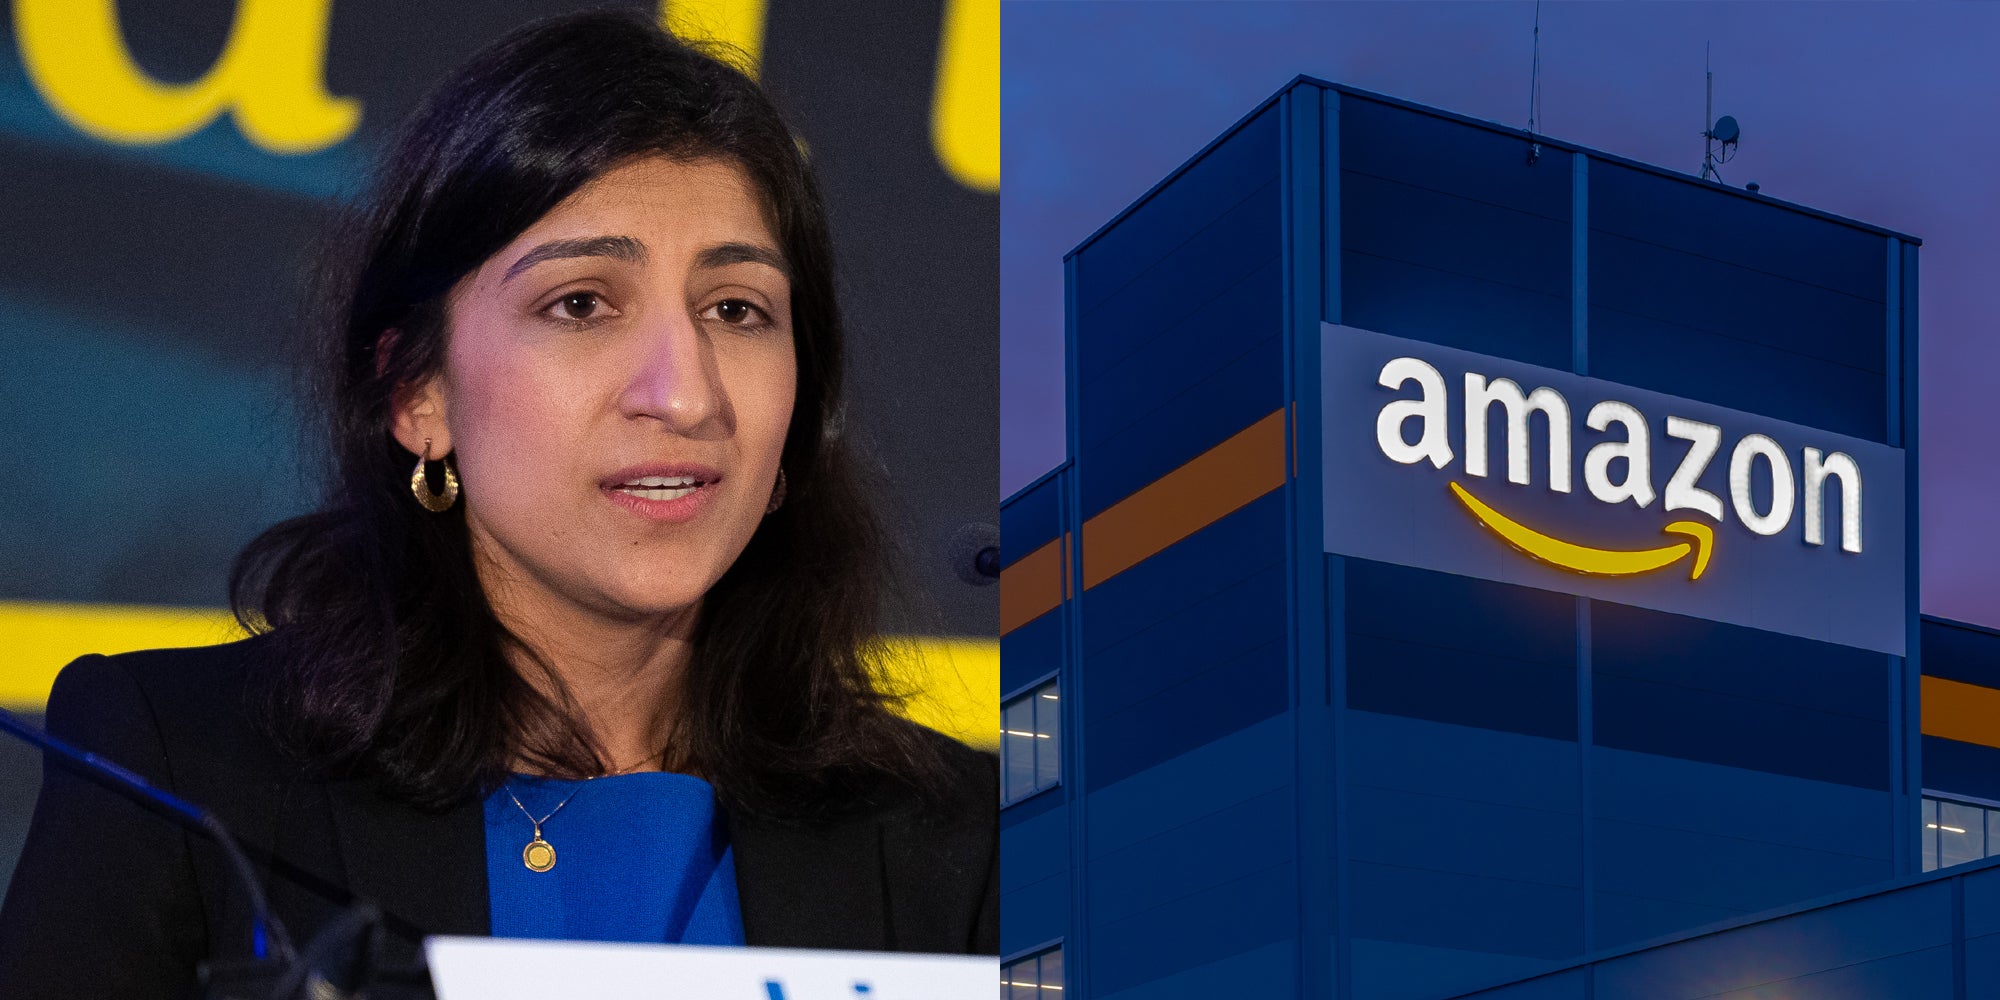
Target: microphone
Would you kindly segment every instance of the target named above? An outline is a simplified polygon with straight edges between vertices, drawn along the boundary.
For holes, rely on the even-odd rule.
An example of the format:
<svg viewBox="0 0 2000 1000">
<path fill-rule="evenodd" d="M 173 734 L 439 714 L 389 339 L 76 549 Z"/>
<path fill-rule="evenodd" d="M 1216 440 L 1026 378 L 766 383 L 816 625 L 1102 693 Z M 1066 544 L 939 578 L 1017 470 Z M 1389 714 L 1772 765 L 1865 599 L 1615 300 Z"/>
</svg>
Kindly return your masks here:
<svg viewBox="0 0 2000 1000">
<path fill-rule="evenodd" d="M 204 809 L 152 786 L 142 778 L 111 761 L 69 745 L 26 724 L 11 712 L 0 708 L 0 729 L 43 750 L 46 759 L 53 759 L 135 801 L 165 815 L 189 829 L 207 836 L 222 849 L 238 882 L 251 904 L 253 954 L 259 959 L 269 957 L 286 962 L 295 957 L 291 942 L 283 926 L 270 914 L 264 893 L 237 841 L 220 820 Z"/>
<path fill-rule="evenodd" d="M 421 978 L 420 992 L 384 994 L 376 990 L 374 959 L 381 950 L 383 915 L 373 904 L 358 901 L 314 936 L 296 960 L 278 964 L 267 961 L 204 964 L 199 979 L 209 1000 L 296 1000 L 353 1000 L 386 995 L 434 998 L 426 972 Z"/>
<path fill-rule="evenodd" d="M 950 544 L 950 559 L 953 571 L 960 580 L 972 586 L 992 585 L 1000 576 L 999 530 L 994 525 L 974 522 L 963 525 L 954 535 Z"/>
<path fill-rule="evenodd" d="M 216 1000 L 292 1000 L 301 996 L 319 1000 L 345 1000 L 369 985 L 385 924 L 398 923 L 367 902 L 357 902 L 315 936 L 300 955 L 282 924 L 270 911 L 265 895 L 239 842 L 215 814 L 158 788 L 114 762 L 72 746 L 33 727 L 5 709 L 0 709 L 0 729 L 43 750 L 47 759 L 63 765 L 209 839 L 221 848 L 241 889 L 251 905 L 253 960 L 203 963 L 197 974 L 205 995 Z M 391 970 L 386 981 L 410 990 L 410 995 L 431 997 L 428 974 Z"/>
</svg>

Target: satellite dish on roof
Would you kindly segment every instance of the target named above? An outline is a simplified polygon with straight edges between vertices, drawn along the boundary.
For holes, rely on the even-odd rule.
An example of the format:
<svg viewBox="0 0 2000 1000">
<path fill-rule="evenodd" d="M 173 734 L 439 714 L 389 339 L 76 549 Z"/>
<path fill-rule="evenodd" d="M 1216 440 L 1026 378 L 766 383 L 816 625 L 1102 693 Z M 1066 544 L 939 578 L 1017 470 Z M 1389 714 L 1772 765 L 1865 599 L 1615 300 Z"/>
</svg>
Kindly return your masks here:
<svg viewBox="0 0 2000 1000">
<path fill-rule="evenodd" d="M 1732 158 L 1740 143 L 1740 126 L 1733 116 L 1713 117 L 1713 70 L 1705 70 L 1707 97 L 1704 120 L 1711 123 L 1702 133 L 1706 144 L 1700 177 L 1704 180 L 1722 181 L 1718 167 Z"/>
<path fill-rule="evenodd" d="M 1726 115 L 1715 120 L 1713 125 L 1703 133 L 1707 146 L 1704 158 L 1702 175 L 1703 179 L 1721 180 L 1718 168 L 1721 164 L 1729 162 L 1740 147 L 1740 127 L 1735 117 Z"/>
<path fill-rule="evenodd" d="M 1709 134 L 1711 138 L 1726 145 L 1739 143 L 1740 138 L 1740 128 L 1738 122 L 1731 116 L 1725 115 L 1715 122 Z"/>
</svg>

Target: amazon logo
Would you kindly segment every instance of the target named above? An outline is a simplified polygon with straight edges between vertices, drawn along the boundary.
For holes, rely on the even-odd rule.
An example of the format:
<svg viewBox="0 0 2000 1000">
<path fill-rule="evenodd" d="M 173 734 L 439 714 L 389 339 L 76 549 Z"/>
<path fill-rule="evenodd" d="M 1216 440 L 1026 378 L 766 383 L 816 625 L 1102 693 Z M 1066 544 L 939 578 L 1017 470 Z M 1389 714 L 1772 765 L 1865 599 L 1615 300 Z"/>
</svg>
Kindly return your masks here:
<svg viewBox="0 0 2000 1000">
<path fill-rule="evenodd" d="M 1381 406 L 1376 418 L 1376 443 L 1382 455 L 1401 465 L 1429 464 L 1440 472 L 1462 462 L 1446 485 L 1466 514 L 1514 548 L 1546 564 L 1577 574 L 1617 577 L 1661 572 L 1680 565 L 1691 580 L 1700 580 L 1715 555 L 1716 528 L 1732 516 L 1755 536 L 1778 536 L 1799 523 L 1805 546 L 1828 545 L 1827 500 L 1836 488 L 1839 502 L 1838 548 L 1846 554 L 1862 553 L 1863 476 L 1851 454 L 1806 446 L 1794 452 L 1767 434 L 1745 433 L 1724 452 L 1724 430 L 1719 425 L 1672 414 L 1663 415 L 1665 439 L 1686 446 L 1655 461 L 1652 419 L 1634 405 L 1613 399 L 1595 400 L 1584 415 L 1582 433 L 1574 428 L 1571 402 L 1549 385 L 1526 391 L 1516 381 L 1465 371 L 1460 389 L 1464 455 L 1457 454 L 1449 443 L 1453 403 L 1449 385 L 1436 367 L 1416 357 L 1399 355 L 1384 363 L 1376 380 L 1381 387 L 1403 395 Z M 1555 526 L 1532 527 L 1493 505 L 1482 483 L 1495 473 L 1488 428 L 1496 417 L 1504 426 L 1506 481 L 1529 487 L 1538 479 L 1531 444 L 1531 415 L 1545 418 L 1540 481 L 1552 493 L 1573 494 L 1573 450 L 1587 444 L 1582 464 L 1584 490 L 1597 503 L 1658 510 L 1668 517 L 1657 535 L 1614 548 L 1565 540 Z M 1700 485 L 1702 477 L 1716 461 L 1726 461 L 1728 499 Z"/>
</svg>

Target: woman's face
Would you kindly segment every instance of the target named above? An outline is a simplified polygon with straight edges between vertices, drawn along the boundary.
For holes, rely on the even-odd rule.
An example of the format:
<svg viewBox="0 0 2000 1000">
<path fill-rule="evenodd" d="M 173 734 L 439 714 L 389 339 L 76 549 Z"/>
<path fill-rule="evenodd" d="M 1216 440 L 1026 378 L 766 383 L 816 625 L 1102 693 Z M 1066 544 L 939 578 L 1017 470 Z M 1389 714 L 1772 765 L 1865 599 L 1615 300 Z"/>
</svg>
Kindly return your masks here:
<svg viewBox="0 0 2000 1000">
<path fill-rule="evenodd" d="M 727 161 L 648 157 L 627 162 L 585 185 L 458 284 L 449 296 L 447 357 L 442 374 L 399 400 L 396 435 L 406 449 L 454 455 L 481 580 L 503 609 L 543 603 L 620 620 L 639 620 L 694 607 L 746 547 L 771 499 L 795 397 L 796 371 L 787 268 L 757 188 L 741 168 Z"/>
</svg>

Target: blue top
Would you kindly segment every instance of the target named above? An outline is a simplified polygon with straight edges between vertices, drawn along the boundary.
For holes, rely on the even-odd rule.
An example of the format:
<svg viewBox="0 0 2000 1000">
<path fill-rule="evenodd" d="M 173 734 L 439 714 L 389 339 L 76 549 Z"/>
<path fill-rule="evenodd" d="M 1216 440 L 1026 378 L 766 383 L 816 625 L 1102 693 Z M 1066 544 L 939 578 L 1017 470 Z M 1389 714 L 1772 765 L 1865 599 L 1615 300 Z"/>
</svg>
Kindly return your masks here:
<svg viewBox="0 0 2000 1000">
<path fill-rule="evenodd" d="M 723 815 L 716 808 L 712 786 L 697 777 L 663 772 L 644 772 L 579 782 L 516 775 L 484 801 L 492 935 L 499 937 L 737 945 L 744 943 L 732 856 Z M 509 796 L 509 790 L 534 817 L 545 816 L 574 791 L 574 797 L 542 825 L 542 838 L 556 850 L 556 864 L 545 873 L 527 869 L 522 852 L 533 838 L 533 823 Z"/>
</svg>

